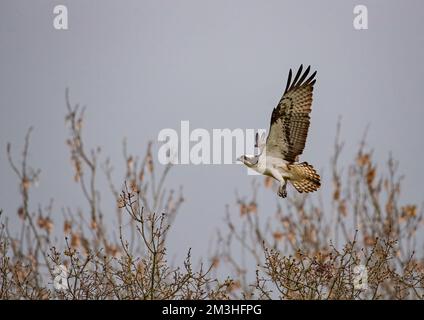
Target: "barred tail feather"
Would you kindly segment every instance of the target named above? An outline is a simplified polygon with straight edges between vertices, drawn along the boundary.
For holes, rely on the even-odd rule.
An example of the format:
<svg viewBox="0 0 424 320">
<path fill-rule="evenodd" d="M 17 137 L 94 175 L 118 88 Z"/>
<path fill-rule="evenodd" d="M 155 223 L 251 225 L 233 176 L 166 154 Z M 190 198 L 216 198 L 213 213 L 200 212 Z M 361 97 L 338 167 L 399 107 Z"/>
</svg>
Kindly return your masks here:
<svg viewBox="0 0 424 320">
<path fill-rule="evenodd" d="M 307 193 L 315 191 L 319 188 L 321 184 L 320 181 L 320 177 L 314 168 L 306 162 L 302 162 L 304 163 L 290 165 L 290 171 L 292 172 L 294 179 L 290 179 L 290 181 L 297 191 L 301 193 L 305 192 Z"/>
</svg>

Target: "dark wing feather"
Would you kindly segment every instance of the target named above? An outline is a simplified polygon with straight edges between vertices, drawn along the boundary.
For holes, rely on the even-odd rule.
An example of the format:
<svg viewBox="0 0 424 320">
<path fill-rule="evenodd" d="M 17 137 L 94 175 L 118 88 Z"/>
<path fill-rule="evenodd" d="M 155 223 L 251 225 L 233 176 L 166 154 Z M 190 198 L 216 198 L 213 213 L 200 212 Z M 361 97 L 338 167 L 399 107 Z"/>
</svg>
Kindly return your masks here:
<svg viewBox="0 0 424 320">
<path fill-rule="evenodd" d="M 292 82 L 292 70 L 290 69 L 286 88 L 283 96 L 277 106 L 272 112 L 270 128 L 266 143 L 266 151 L 268 155 L 282 158 L 290 162 L 296 161 L 297 156 L 303 153 L 310 123 L 310 116 L 312 101 L 313 86 L 315 82 L 316 71 L 307 79 L 310 69 L 310 65 L 302 75 L 303 66 L 301 65 Z"/>
</svg>

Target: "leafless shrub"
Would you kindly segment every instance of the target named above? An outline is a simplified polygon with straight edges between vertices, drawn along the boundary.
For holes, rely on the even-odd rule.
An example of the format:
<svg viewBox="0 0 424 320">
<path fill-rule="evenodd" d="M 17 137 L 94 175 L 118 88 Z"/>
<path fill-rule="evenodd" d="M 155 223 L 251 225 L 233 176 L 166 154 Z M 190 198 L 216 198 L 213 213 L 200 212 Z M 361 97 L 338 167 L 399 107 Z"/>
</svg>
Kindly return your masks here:
<svg viewBox="0 0 424 320">
<path fill-rule="evenodd" d="M 180 268 L 172 266 L 166 261 L 166 236 L 184 199 L 181 191 L 165 190 L 165 179 L 172 166 L 168 166 L 160 173 L 155 169 L 152 154 L 152 144 L 148 145 L 147 151 L 140 164 L 138 157 L 128 154 L 125 141 L 124 146 L 125 173 L 122 187 L 116 187 L 112 178 L 113 168 L 109 159 L 101 166 L 116 202 L 116 210 L 119 227 L 111 232 L 104 223 L 97 180 L 99 172 L 100 148 L 89 150 L 83 142 L 84 107 L 72 106 L 66 91 L 67 119 L 70 135 L 67 141 L 74 173 L 74 181 L 79 184 L 86 203 L 87 212 L 81 209 L 74 213 L 72 209 L 66 209 L 62 235 L 66 244 L 64 248 L 56 248 L 52 233 L 56 223 L 51 216 L 52 204 L 45 210 L 39 208 L 35 211 L 29 207 L 30 188 L 37 181 L 40 171 L 31 169 L 28 165 L 28 152 L 31 128 L 26 137 L 20 168 L 12 158 L 11 144 L 7 148 L 8 159 L 19 180 L 22 203 L 17 213 L 22 225 L 20 235 L 11 235 L 7 218 L 2 221 L 0 232 L 0 299 L 214 299 L 226 299 L 231 280 L 220 282 L 210 276 L 210 267 L 202 265 L 194 271 L 189 250 Z M 66 270 L 63 282 L 57 270 Z M 55 288 L 55 280 L 65 288 Z"/>
<path fill-rule="evenodd" d="M 423 210 L 412 204 L 400 204 L 401 179 L 397 174 L 398 164 L 390 157 L 385 173 L 372 160 L 372 151 L 366 148 L 364 138 L 354 161 L 348 168 L 347 177 L 343 176 L 338 161 L 343 145 L 339 140 L 339 126 L 335 145 L 335 154 L 332 160 L 332 171 L 333 189 L 330 209 L 325 209 L 322 200 L 313 201 L 307 196 L 290 198 L 283 209 L 279 205 L 274 216 L 266 219 L 256 199 L 257 190 L 260 186 L 255 181 L 251 197 L 238 197 L 235 214 L 229 208 L 226 216 L 227 232 L 220 232 L 217 248 L 212 258 L 215 266 L 224 266 L 230 269 L 234 279 L 239 285 L 232 297 L 269 299 L 273 298 L 292 299 L 424 299 L 424 267 L 422 238 L 417 237 L 423 226 Z M 367 273 L 367 283 L 365 287 L 355 286 L 355 279 L 358 266 L 363 266 Z M 265 178 L 264 188 L 276 188 L 270 178 Z M 233 253 L 235 249 L 243 252 L 241 260 L 237 260 Z M 256 269 L 255 281 L 248 277 L 248 273 Z"/>
<path fill-rule="evenodd" d="M 114 181 L 115 168 L 109 158 L 103 158 L 99 148 L 88 149 L 83 139 L 84 108 L 71 104 L 67 91 L 66 96 L 67 115 L 66 120 L 69 131 L 68 145 L 75 183 L 79 185 L 84 202 L 80 209 L 64 208 L 63 230 L 53 215 L 53 202 L 44 207 L 31 208 L 29 200 L 31 189 L 37 182 L 41 171 L 30 166 L 28 157 L 31 129 L 27 133 L 21 158 L 18 162 L 13 158 L 12 146 L 8 144 L 6 152 L 11 167 L 17 176 L 21 202 L 16 213 L 0 212 L 0 299 L 7 299 L 275 299 L 422 299 L 424 294 L 424 262 L 420 234 L 423 222 L 423 210 L 416 205 L 401 202 L 401 177 L 397 175 L 398 164 L 390 157 L 385 171 L 372 161 L 372 151 L 367 148 L 363 139 L 353 163 L 346 168 L 340 168 L 338 160 L 344 146 L 339 140 L 339 126 L 335 146 L 335 153 L 331 161 L 332 189 L 330 207 L 326 207 L 321 197 L 290 197 L 277 206 L 275 214 L 271 216 L 264 212 L 257 198 L 258 188 L 276 188 L 271 179 L 266 178 L 263 185 L 255 181 L 252 185 L 252 195 L 238 196 L 236 206 L 227 206 L 226 221 L 227 229 L 219 232 L 217 246 L 209 264 L 194 269 L 189 250 L 181 266 L 174 266 L 167 261 L 167 236 L 184 200 L 181 187 L 178 191 L 166 188 L 166 178 L 172 167 L 156 168 L 152 154 L 152 144 L 148 144 L 144 157 L 129 154 L 126 141 L 123 145 L 124 169 L 118 187 Z M 98 179 L 103 174 L 106 178 L 117 207 L 102 210 Z M 116 212 L 117 228 L 111 228 L 104 220 L 105 212 L 110 217 L 112 211 Z M 9 219 L 20 222 L 19 232 L 10 232 Z M 363 277 L 358 280 L 358 265 L 367 270 L 366 285 Z M 57 237 L 64 240 L 64 247 L 57 245 Z M 58 277 L 64 288 L 56 287 Z M 59 273 L 66 270 L 64 279 Z"/>
</svg>

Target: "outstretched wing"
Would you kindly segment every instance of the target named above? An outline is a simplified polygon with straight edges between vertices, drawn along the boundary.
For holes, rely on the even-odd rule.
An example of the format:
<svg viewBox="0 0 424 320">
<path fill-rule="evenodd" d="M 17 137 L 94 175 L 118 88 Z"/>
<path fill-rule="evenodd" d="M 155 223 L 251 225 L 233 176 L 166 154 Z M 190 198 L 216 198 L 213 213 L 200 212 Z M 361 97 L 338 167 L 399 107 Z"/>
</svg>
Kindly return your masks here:
<svg viewBox="0 0 424 320">
<path fill-rule="evenodd" d="M 277 106 L 272 112 L 270 128 L 266 143 L 266 154 L 276 157 L 281 157 L 285 160 L 292 162 L 297 161 L 297 156 L 303 153 L 310 122 L 310 115 L 311 110 L 313 86 L 315 82 L 316 71 L 307 79 L 310 69 L 310 65 L 302 75 L 302 64 L 291 83 L 292 74 L 292 70 L 290 69 L 286 88 L 283 96 Z"/>
<path fill-rule="evenodd" d="M 262 133 L 260 136 L 258 132 L 256 132 L 255 139 L 255 148 L 258 148 L 259 150 L 259 154 L 262 153 L 263 149 L 266 145 L 266 141 L 265 132 L 262 132 Z"/>
</svg>

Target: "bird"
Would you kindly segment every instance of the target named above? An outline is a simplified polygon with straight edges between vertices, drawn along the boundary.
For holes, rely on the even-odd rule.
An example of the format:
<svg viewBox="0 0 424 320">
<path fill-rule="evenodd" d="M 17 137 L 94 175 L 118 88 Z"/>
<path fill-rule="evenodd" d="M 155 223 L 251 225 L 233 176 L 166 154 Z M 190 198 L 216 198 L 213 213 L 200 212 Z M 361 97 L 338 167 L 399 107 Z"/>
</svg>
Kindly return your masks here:
<svg viewBox="0 0 424 320">
<path fill-rule="evenodd" d="M 307 193 L 317 191 L 321 185 L 320 177 L 314 167 L 307 162 L 299 162 L 299 157 L 303 152 L 307 137 L 310 124 L 310 116 L 313 97 L 313 90 L 315 82 L 316 70 L 308 77 L 311 68 L 309 65 L 303 73 L 303 66 L 301 64 L 292 81 L 292 68 L 289 72 L 286 87 L 284 93 L 277 106 L 273 109 L 267 139 L 263 133 L 260 138 L 256 132 L 255 145 L 259 150 L 259 154 L 255 155 L 243 155 L 237 159 L 248 167 L 259 173 L 273 178 L 279 182 L 277 195 L 283 198 L 287 197 L 287 184 L 289 181 L 299 193 Z"/>
</svg>

